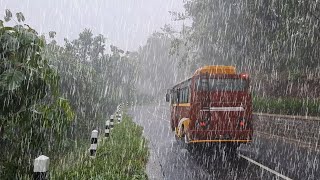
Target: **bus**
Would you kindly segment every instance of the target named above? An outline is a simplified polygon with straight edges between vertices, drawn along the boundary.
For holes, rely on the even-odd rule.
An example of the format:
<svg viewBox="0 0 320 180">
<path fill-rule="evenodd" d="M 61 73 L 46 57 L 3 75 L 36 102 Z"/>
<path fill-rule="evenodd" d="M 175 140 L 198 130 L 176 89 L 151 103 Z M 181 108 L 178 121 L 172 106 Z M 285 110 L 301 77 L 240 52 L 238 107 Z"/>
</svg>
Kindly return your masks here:
<svg viewBox="0 0 320 180">
<path fill-rule="evenodd" d="M 205 66 L 196 70 L 193 76 L 167 90 L 166 101 L 170 103 L 171 118 L 170 122 L 171 128 L 178 140 L 182 140 L 187 147 L 193 146 L 195 144 L 226 144 L 236 148 L 243 143 L 251 143 L 253 134 L 252 111 L 252 99 L 249 87 L 249 78 L 248 74 L 244 73 L 237 74 L 235 66 Z"/>
</svg>

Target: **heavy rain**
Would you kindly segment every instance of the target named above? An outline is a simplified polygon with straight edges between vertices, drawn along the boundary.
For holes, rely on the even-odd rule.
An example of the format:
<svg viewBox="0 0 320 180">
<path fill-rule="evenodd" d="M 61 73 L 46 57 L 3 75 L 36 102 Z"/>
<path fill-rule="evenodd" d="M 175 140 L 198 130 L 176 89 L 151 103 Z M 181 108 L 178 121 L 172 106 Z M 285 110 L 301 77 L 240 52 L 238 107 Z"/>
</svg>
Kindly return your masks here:
<svg viewBox="0 0 320 180">
<path fill-rule="evenodd" d="M 187 180 L 220 180 L 283 179 L 320 180 L 320 1 L 316 0 L 86 0 L 0 0 L 0 179 L 35 179 L 39 180 L 58 179 L 96 179 L 107 180 L 116 179 Z"/>
</svg>

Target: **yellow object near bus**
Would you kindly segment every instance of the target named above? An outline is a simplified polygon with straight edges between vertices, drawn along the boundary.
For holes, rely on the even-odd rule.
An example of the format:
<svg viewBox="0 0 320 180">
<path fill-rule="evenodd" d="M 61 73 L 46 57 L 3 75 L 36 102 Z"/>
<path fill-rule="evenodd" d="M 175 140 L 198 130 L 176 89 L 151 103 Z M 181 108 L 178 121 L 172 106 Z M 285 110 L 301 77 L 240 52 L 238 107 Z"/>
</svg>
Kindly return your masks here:
<svg viewBox="0 0 320 180">
<path fill-rule="evenodd" d="M 196 70 L 194 75 L 205 74 L 205 73 L 212 74 L 236 74 L 236 68 L 233 66 L 206 66 L 202 67 Z"/>
</svg>

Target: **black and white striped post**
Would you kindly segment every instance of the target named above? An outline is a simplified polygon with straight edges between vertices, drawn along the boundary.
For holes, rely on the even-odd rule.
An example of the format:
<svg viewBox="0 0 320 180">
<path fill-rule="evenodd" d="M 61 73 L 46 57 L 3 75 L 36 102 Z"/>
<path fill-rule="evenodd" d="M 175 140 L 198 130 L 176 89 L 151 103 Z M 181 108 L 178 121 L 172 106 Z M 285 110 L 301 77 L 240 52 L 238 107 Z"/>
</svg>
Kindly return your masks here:
<svg viewBox="0 0 320 180">
<path fill-rule="evenodd" d="M 110 129 L 112 130 L 114 126 L 114 115 L 111 115 L 110 118 Z"/>
<path fill-rule="evenodd" d="M 106 120 L 105 129 L 105 137 L 109 137 L 110 133 L 110 120 Z"/>
<path fill-rule="evenodd" d="M 91 134 L 91 143 L 89 151 L 90 149 L 90 155 L 91 157 L 95 157 L 97 148 L 98 138 L 98 132 L 97 130 L 93 130 Z"/>
<path fill-rule="evenodd" d="M 122 119 L 122 118 L 121 114 L 120 113 L 117 115 L 118 123 L 120 123 Z"/>
<path fill-rule="evenodd" d="M 49 178 L 49 171 L 48 173 L 49 167 L 49 157 L 42 155 L 40 156 L 34 160 L 34 164 L 33 179 L 36 180 L 48 180 Z"/>
</svg>

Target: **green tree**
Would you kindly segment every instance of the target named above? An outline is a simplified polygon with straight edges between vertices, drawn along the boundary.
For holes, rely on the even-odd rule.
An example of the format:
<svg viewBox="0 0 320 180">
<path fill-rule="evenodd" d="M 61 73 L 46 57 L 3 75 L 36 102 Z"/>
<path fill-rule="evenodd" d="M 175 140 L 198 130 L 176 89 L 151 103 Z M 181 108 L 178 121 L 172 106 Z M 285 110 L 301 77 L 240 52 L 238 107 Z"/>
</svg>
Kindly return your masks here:
<svg viewBox="0 0 320 180">
<path fill-rule="evenodd" d="M 71 105 L 76 112 L 76 118 L 74 123 L 73 138 L 80 140 L 86 139 L 93 128 L 100 127 L 99 125 L 105 121 L 106 115 L 112 113 L 120 102 L 124 102 L 133 97 L 134 91 L 133 80 L 135 68 L 127 53 L 115 46 L 110 46 L 112 54 L 106 54 L 106 39 L 102 34 L 94 36 L 88 28 L 80 33 L 78 38 L 71 41 L 66 40 L 63 48 L 52 41 L 47 48 L 47 53 L 49 58 L 49 62 L 55 66 L 61 78 L 60 85 L 60 89 L 63 95 L 70 100 Z"/>
<path fill-rule="evenodd" d="M 0 103 L 1 108 L 0 111 L 0 144 L 2 148 L 2 152 L 0 156 L 0 179 L 20 179 L 24 175 L 31 171 L 32 161 L 36 156 L 43 153 L 50 154 L 58 150 L 64 151 L 65 136 L 68 131 L 69 124 L 73 118 L 73 112 L 65 99 L 59 97 L 59 91 L 58 87 L 59 77 L 56 73 L 50 66 L 43 52 L 46 44 L 45 40 L 37 34 L 35 30 L 26 25 L 17 24 L 15 27 L 0 26 L 0 60 L 0 97 L 2 101 Z M 5 21 L 10 21 L 12 18 L 12 13 L 6 9 Z M 19 22 L 24 22 L 24 17 L 22 13 L 17 13 L 16 15 Z"/>
</svg>

